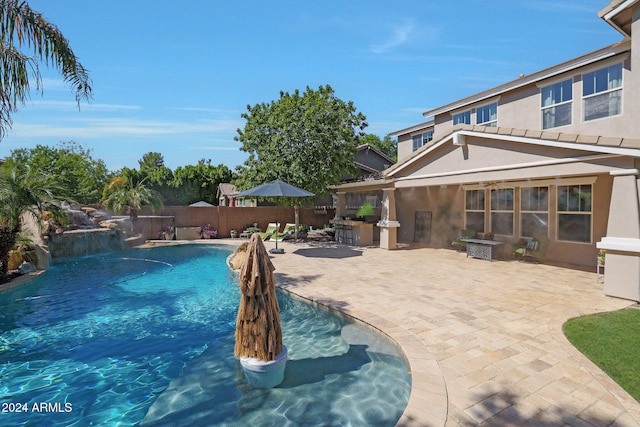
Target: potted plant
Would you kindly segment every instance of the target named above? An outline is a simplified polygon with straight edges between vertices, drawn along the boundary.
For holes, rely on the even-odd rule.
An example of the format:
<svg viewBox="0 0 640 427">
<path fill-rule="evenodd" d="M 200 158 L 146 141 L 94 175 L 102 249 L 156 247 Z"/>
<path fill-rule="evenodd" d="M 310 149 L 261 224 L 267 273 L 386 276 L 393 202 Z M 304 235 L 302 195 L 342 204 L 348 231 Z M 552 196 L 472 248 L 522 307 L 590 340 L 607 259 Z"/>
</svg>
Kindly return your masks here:
<svg viewBox="0 0 640 427">
<path fill-rule="evenodd" d="M 303 239 L 307 237 L 309 230 L 309 226 L 308 226 L 304 224 L 300 224 L 298 228 L 298 237 Z"/>
<path fill-rule="evenodd" d="M 375 215 L 375 212 L 371 203 L 369 202 L 365 202 L 359 209 L 357 213 L 357 217 L 362 218 L 363 218 L 368 222 L 373 222 L 373 219 Z"/>
<path fill-rule="evenodd" d="M 213 229 L 210 224 L 205 224 L 207 225 L 202 225 L 200 228 L 200 233 L 201 239 L 211 239 L 217 237 L 217 230 Z"/>
<path fill-rule="evenodd" d="M 160 232 L 158 232 L 158 239 L 163 240 L 174 240 L 175 236 L 175 227 L 173 226 L 167 226 L 162 228 Z"/>
<path fill-rule="evenodd" d="M 238 233 L 235 229 L 231 229 L 230 232 L 231 239 L 232 238 L 236 238 L 238 237 Z"/>
</svg>

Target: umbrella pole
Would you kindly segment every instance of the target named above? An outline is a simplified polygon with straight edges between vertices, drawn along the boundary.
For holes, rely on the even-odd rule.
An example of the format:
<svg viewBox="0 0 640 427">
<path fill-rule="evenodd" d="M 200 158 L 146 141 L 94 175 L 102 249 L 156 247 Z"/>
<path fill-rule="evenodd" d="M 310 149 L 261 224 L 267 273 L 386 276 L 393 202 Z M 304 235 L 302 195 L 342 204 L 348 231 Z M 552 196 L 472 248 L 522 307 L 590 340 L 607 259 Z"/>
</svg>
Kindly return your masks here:
<svg viewBox="0 0 640 427">
<path fill-rule="evenodd" d="M 279 214 L 278 216 L 279 208 L 278 210 L 279 206 L 280 205 L 276 204 L 276 221 L 277 229 L 275 233 L 276 244 L 275 248 L 270 250 L 269 252 L 275 254 L 280 254 L 284 253 L 284 250 L 278 248 L 278 235 L 277 235 L 279 231 Z"/>
</svg>

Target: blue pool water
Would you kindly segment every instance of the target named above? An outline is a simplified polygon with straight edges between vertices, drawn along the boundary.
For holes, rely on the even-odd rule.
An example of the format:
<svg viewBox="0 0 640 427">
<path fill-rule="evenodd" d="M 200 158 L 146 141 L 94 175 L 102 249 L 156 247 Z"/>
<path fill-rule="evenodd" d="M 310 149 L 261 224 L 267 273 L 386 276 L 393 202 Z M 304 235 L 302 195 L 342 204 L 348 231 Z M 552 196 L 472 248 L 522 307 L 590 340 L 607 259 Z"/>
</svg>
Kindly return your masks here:
<svg viewBox="0 0 640 427">
<path fill-rule="evenodd" d="M 263 425 L 395 425 L 408 401 L 411 382 L 406 361 L 392 343 L 363 326 L 308 303 L 279 294 L 284 342 L 290 352 L 283 384 L 271 390 L 257 390 L 247 385 L 233 351 L 236 313 L 239 299 L 236 276 L 225 265 L 228 250 L 200 245 L 135 250 L 124 253 L 72 259 L 57 263 L 35 281 L 0 294 L 0 425 L 76 426 Z"/>
</svg>

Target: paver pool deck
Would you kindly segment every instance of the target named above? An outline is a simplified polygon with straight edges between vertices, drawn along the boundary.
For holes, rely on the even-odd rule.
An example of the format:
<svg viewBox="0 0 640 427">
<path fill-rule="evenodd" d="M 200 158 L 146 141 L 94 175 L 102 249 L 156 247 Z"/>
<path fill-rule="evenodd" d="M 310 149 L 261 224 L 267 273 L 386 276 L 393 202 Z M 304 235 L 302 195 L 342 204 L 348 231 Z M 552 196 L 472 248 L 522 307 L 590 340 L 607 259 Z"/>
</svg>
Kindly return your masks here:
<svg viewBox="0 0 640 427">
<path fill-rule="evenodd" d="M 509 261 L 487 261 L 469 258 L 465 254 L 450 250 L 408 247 L 392 251 L 375 248 L 359 248 L 326 244 L 295 244 L 281 242 L 285 253 L 272 256 L 279 286 L 298 295 L 332 307 L 361 320 L 386 333 L 402 347 L 411 366 L 412 388 L 409 404 L 397 425 L 404 426 L 564 426 L 640 426 L 640 404 L 572 346 L 563 335 L 562 326 L 567 319 L 585 314 L 621 309 L 635 304 L 629 301 L 605 296 L 593 273 L 540 264 Z"/>
</svg>

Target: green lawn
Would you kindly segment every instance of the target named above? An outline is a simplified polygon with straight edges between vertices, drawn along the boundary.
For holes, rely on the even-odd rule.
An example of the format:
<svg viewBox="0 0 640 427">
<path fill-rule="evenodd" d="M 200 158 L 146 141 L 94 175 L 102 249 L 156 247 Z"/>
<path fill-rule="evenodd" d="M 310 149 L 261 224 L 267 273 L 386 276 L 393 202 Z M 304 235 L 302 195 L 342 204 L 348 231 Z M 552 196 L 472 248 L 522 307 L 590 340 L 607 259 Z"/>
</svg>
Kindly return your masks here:
<svg viewBox="0 0 640 427">
<path fill-rule="evenodd" d="M 591 315 L 570 319 L 563 325 L 563 330 L 566 336 L 571 343 L 597 365 L 636 399 L 640 402 L 640 309 L 625 309 L 618 311 Z"/>
</svg>

